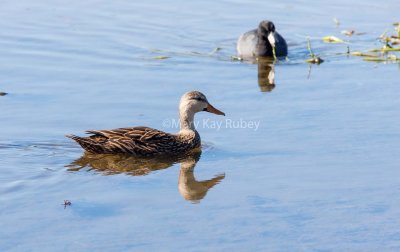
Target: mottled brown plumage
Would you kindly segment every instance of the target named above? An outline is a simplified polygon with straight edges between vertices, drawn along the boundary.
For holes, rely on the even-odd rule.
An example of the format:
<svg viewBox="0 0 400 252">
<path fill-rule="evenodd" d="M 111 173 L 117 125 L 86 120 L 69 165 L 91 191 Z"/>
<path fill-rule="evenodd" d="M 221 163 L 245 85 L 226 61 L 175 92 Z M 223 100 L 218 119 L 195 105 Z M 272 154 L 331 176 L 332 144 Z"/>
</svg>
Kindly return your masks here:
<svg viewBox="0 0 400 252">
<path fill-rule="evenodd" d="M 121 128 L 110 130 L 90 130 L 85 132 L 93 135 L 86 137 L 81 137 L 73 135 L 66 135 L 80 144 L 82 148 L 91 153 L 116 154 L 131 154 L 137 156 L 149 157 L 152 156 L 177 154 L 186 152 L 201 146 L 200 134 L 196 131 L 193 121 L 195 112 L 206 111 L 224 116 L 224 113 L 216 109 L 208 103 L 207 98 L 201 93 L 197 91 L 191 91 L 182 96 L 179 108 L 180 110 L 180 126 L 181 130 L 176 134 L 172 134 L 148 127 L 137 127 Z"/>
</svg>

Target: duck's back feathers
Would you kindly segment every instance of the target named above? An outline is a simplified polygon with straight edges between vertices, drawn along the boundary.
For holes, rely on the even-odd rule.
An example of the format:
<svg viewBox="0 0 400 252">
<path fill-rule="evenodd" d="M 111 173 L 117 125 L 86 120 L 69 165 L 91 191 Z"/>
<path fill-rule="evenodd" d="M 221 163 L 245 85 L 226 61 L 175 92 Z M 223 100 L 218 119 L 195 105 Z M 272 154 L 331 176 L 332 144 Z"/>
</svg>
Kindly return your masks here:
<svg viewBox="0 0 400 252">
<path fill-rule="evenodd" d="M 121 128 L 110 130 L 90 130 L 85 132 L 93 135 L 86 137 L 80 137 L 72 135 L 66 136 L 78 142 L 86 151 L 93 153 L 127 153 L 142 156 L 153 156 L 159 153 L 169 152 L 173 147 L 179 144 L 179 142 L 176 135 L 171 134 L 155 129 L 147 127 L 131 127 L 129 128 Z"/>
<path fill-rule="evenodd" d="M 86 151 L 93 153 L 121 153 L 132 154 L 138 156 L 152 156 L 166 154 L 172 154 L 178 151 L 184 151 L 189 148 L 194 148 L 178 135 L 171 134 L 155 129 L 147 127 L 133 127 L 131 128 L 121 128 L 110 130 L 89 130 L 85 132 L 92 135 L 88 137 L 80 137 L 72 135 L 66 136 L 78 142 Z M 198 146 L 197 139 L 189 139 L 189 142 L 192 142 Z"/>
<path fill-rule="evenodd" d="M 72 135 L 66 135 L 66 137 L 70 138 L 77 142 L 82 148 L 89 152 L 94 153 L 102 153 L 103 150 L 103 146 L 98 142 L 92 140 L 91 138 L 87 137 L 81 137 L 74 135 L 70 134 Z"/>
</svg>

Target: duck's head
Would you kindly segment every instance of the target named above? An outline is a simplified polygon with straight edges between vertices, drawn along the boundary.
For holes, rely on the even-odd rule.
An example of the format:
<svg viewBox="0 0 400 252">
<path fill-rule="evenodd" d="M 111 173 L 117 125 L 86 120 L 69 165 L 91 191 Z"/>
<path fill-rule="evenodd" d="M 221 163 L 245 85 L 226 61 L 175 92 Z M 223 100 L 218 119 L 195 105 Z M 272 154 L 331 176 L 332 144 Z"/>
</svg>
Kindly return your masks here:
<svg viewBox="0 0 400 252">
<path fill-rule="evenodd" d="M 275 47 L 275 27 L 273 22 L 267 20 L 263 20 L 265 21 L 260 22 L 259 26 L 257 30 L 258 34 L 263 37 L 266 38 L 272 47 Z"/>
<path fill-rule="evenodd" d="M 224 115 L 225 117 L 225 113 L 213 107 L 208 101 L 205 95 L 198 91 L 191 91 L 186 93 L 182 96 L 179 107 L 181 115 L 183 113 L 185 113 L 194 114 L 198 112 L 205 111 L 219 115 Z"/>
</svg>

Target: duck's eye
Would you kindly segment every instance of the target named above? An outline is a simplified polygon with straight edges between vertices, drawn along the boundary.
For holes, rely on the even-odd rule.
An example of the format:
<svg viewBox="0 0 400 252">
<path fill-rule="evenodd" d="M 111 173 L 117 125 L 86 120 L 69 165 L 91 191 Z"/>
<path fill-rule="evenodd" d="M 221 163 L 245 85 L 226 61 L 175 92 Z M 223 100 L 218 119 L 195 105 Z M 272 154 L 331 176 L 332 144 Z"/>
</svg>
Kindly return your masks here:
<svg viewBox="0 0 400 252">
<path fill-rule="evenodd" d="M 193 97 L 192 99 L 199 101 L 205 101 L 200 97 Z"/>
</svg>

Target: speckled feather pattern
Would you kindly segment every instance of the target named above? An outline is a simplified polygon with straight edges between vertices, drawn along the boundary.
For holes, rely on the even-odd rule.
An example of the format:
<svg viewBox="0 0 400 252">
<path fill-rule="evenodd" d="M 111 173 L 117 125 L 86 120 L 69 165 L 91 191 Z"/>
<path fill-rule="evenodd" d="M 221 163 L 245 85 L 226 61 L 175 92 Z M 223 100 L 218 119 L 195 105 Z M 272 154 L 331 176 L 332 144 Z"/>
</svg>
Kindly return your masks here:
<svg viewBox="0 0 400 252">
<path fill-rule="evenodd" d="M 188 151 L 200 146 L 201 140 L 197 131 L 193 131 L 193 134 L 172 134 L 148 127 L 131 127 L 129 128 L 121 128 L 110 130 L 91 130 L 86 132 L 93 135 L 86 137 L 81 137 L 73 135 L 66 136 L 78 142 L 86 151 L 93 153 L 113 153 L 130 154 L 138 156 L 147 156 L 147 157 L 165 154 L 176 154 Z"/>
<path fill-rule="evenodd" d="M 100 154 L 129 154 L 140 157 L 148 157 L 168 155 L 168 156 L 179 155 L 200 147 L 201 143 L 200 135 L 196 130 L 193 122 L 195 113 L 203 111 L 207 111 L 215 114 L 224 115 L 224 113 L 214 108 L 207 100 L 203 93 L 196 91 L 192 91 L 184 94 L 181 99 L 179 107 L 180 123 L 180 131 L 176 134 L 172 134 L 148 127 L 134 127 L 120 128 L 109 130 L 93 130 L 85 131 L 91 136 L 85 137 L 81 137 L 74 135 L 66 135 L 80 144 L 82 148 L 91 153 Z"/>
</svg>

